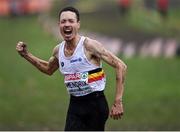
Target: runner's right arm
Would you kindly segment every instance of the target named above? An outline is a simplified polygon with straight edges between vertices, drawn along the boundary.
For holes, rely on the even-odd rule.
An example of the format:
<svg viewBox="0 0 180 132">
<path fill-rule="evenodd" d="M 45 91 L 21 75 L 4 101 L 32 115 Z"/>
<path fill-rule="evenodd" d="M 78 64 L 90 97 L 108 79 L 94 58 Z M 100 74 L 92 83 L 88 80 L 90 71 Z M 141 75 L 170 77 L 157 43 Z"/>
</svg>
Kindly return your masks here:
<svg viewBox="0 0 180 132">
<path fill-rule="evenodd" d="M 16 48 L 17 52 L 28 61 L 33 65 L 39 70 L 44 73 L 48 75 L 52 75 L 59 67 L 59 65 L 58 60 L 56 56 L 58 52 L 58 48 L 57 46 L 54 48 L 52 57 L 50 57 L 49 61 L 45 61 L 41 59 L 36 57 L 29 52 L 28 52 L 26 44 L 23 42 L 18 42 Z"/>
</svg>

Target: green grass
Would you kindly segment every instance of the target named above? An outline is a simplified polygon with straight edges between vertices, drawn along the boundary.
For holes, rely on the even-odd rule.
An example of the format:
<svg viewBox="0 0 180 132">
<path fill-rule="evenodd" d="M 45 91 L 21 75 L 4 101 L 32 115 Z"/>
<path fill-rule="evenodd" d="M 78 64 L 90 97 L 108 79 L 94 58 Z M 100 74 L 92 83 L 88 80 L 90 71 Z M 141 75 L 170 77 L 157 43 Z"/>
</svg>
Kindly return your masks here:
<svg viewBox="0 0 180 132">
<path fill-rule="evenodd" d="M 57 43 L 56 40 L 43 31 L 39 24 L 37 23 L 36 18 L 30 18 L 25 18 L 1 19 L 0 24 L 1 46 L 0 50 L 1 54 L 0 83 L 0 101 L 0 114 L 0 129 L 16 129 L 14 130 L 21 129 L 35 130 L 42 129 L 52 129 L 63 128 L 63 125 L 58 125 L 64 123 L 67 101 L 67 97 L 66 90 L 63 85 L 62 77 L 57 72 L 54 76 L 50 77 L 46 76 L 39 72 L 32 66 L 19 56 L 15 49 L 16 43 L 20 40 L 25 41 L 28 45 L 29 50 L 33 52 L 37 56 L 46 60 L 50 57 L 52 50 Z M 61 113 L 65 113 L 62 116 Z"/>
<path fill-rule="evenodd" d="M 0 60 L 0 120 L 0 130 L 63 130 L 65 122 L 65 117 L 68 105 L 68 95 L 64 86 L 62 76 L 57 72 L 51 77 L 44 75 L 36 70 L 35 68 L 19 56 L 16 51 L 15 48 L 17 41 L 22 40 L 26 42 L 30 51 L 35 55 L 46 60 L 50 57 L 52 49 L 59 42 L 52 37 L 52 36 L 45 32 L 37 22 L 36 17 L 21 17 L 23 18 L 5 19 L 1 18 L 0 23 L 0 51 L 1 55 Z M 180 72 L 179 68 L 180 64 L 179 58 L 167 59 L 160 59 L 162 58 L 155 59 L 149 58 L 145 59 L 141 58 L 135 58 L 131 59 L 124 59 L 128 67 L 124 97 L 125 114 L 122 120 L 115 121 L 109 118 L 106 125 L 106 130 L 179 130 L 180 114 L 180 106 L 178 102 L 180 96 L 180 92 L 179 88 L 180 84 L 179 78 Z M 113 101 L 115 90 L 115 74 L 113 68 L 112 68 L 105 64 L 104 68 L 107 75 L 107 85 L 105 93 L 107 97 L 110 107 Z"/>
<path fill-rule="evenodd" d="M 112 119 L 108 121 L 108 129 L 111 130 L 169 130 L 179 130 L 179 118 L 180 107 L 178 102 L 180 95 L 180 91 L 179 86 L 180 84 L 179 79 L 179 73 L 180 75 L 179 69 L 180 63 L 179 59 L 156 59 L 148 58 L 150 59 L 133 58 L 125 61 L 128 65 L 128 72 L 126 82 L 124 100 L 125 110 L 125 114 L 122 120 L 117 122 L 112 120 Z M 112 93 L 112 89 L 115 86 L 109 83 L 107 87 L 107 93 Z M 111 76 L 109 81 L 114 83 L 115 77 Z M 109 76 L 111 72 L 108 68 L 108 71 Z M 111 88 L 110 91 L 109 87 Z"/>
</svg>

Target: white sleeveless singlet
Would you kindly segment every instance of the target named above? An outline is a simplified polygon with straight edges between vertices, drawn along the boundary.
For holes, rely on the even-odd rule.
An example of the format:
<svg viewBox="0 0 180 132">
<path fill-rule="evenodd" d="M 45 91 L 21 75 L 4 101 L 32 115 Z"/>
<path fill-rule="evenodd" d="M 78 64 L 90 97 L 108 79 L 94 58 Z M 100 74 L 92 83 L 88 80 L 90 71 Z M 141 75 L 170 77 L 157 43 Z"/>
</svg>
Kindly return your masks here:
<svg viewBox="0 0 180 132">
<path fill-rule="evenodd" d="M 85 38 L 86 37 L 82 36 L 81 37 L 74 52 L 72 56 L 68 57 L 67 58 L 64 54 L 64 50 L 65 42 L 64 40 L 59 46 L 59 67 L 60 71 L 64 76 L 64 82 L 67 88 L 68 93 L 74 96 L 83 96 L 91 93 L 96 91 L 100 91 L 104 90 L 106 82 L 106 79 L 105 74 L 102 68 L 93 64 L 90 62 L 88 60 L 84 52 L 84 42 Z"/>
</svg>

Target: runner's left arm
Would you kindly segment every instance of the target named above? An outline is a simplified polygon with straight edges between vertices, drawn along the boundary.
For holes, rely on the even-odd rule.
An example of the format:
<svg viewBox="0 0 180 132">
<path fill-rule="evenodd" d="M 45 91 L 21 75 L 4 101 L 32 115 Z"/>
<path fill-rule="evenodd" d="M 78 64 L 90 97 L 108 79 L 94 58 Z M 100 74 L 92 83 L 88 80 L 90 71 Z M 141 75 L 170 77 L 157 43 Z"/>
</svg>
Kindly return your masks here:
<svg viewBox="0 0 180 132">
<path fill-rule="evenodd" d="M 114 103 L 110 112 L 110 116 L 114 119 L 118 119 L 122 117 L 124 110 L 123 112 L 122 96 L 123 98 L 124 86 L 125 76 L 127 68 L 126 64 L 120 59 L 117 57 L 112 53 L 104 48 L 102 44 L 94 40 L 89 40 L 88 44 L 87 45 L 87 49 L 91 51 L 92 53 L 98 57 L 103 60 L 110 65 L 115 68 L 116 74 L 116 92 L 115 96 Z"/>
</svg>

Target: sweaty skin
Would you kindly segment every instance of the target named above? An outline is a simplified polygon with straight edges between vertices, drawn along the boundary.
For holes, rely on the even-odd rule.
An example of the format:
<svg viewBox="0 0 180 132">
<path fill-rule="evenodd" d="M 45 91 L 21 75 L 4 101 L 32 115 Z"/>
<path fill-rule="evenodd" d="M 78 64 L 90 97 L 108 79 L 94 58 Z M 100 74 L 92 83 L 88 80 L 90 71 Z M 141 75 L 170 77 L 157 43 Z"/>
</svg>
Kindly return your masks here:
<svg viewBox="0 0 180 132">
<path fill-rule="evenodd" d="M 102 44 L 95 40 L 86 37 L 85 41 L 84 42 L 84 48 L 85 54 L 88 60 L 95 65 L 100 66 L 100 61 L 102 60 L 114 68 L 116 72 L 116 89 L 114 101 L 114 104 L 113 104 L 109 114 L 113 119 L 120 119 L 124 113 L 122 99 L 124 88 L 124 83 L 126 71 L 127 67 L 125 63 L 113 54 L 104 48 Z M 72 56 L 80 39 L 80 35 L 78 33 L 80 26 L 80 21 L 77 21 L 76 15 L 74 12 L 66 11 L 61 13 L 59 23 L 58 23 L 60 31 L 62 36 L 65 41 L 65 47 L 64 52 L 65 56 L 69 57 Z M 58 59 L 59 45 L 56 46 L 53 50 L 52 55 L 48 61 L 43 60 L 33 55 L 27 50 L 27 45 L 23 42 L 21 41 L 17 43 L 16 49 L 18 53 L 33 65 L 39 70 L 44 73 L 48 75 L 52 75 L 59 67 Z"/>
</svg>

